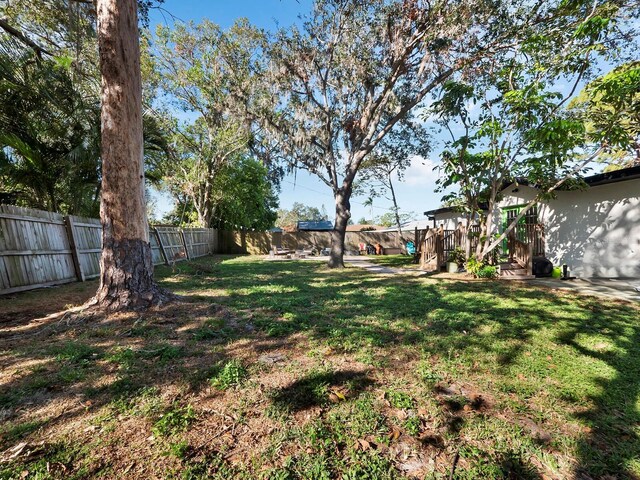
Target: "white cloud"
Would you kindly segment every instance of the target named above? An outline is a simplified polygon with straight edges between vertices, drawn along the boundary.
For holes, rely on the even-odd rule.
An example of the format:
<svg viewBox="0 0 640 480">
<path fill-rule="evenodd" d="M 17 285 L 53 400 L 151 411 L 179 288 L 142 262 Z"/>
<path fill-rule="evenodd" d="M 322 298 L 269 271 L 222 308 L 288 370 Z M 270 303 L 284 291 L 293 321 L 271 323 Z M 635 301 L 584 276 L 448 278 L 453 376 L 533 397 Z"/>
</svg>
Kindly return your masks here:
<svg viewBox="0 0 640 480">
<path fill-rule="evenodd" d="M 411 160 L 411 166 L 404 172 L 404 183 L 410 186 L 428 186 L 433 187 L 435 186 L 435 182 L 439 177 L 439 171 L 436 169 L 437 163 L 430 159 L 419 156 L 414 156 Z"/>
</svg>

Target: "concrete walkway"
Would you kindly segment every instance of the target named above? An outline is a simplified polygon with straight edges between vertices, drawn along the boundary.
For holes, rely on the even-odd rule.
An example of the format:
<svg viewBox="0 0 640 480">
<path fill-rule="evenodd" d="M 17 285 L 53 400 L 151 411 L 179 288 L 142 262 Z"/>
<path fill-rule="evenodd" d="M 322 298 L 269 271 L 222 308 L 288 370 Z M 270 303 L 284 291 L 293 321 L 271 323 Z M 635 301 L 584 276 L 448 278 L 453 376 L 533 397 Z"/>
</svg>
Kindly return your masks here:
<svg viewBox="0 0 640 480">
<path fill-rule="evenodd" d="M 364 269 L 373 273 L 384 274 L 394 274 L 405 273 L 399 269 L 396 269 L 375 264 L 369 261 L 368 261 L 366 257 L 354 256 L 344 256 L 344 262 Z"/>
<path fill-rule="evenodd" d="M 640 293 L 634 289 L 640 286 L 640 279 L 632 279 L 628 278 L 622 279 L 589 278 L 585 279 L 563 280 L 551 278 L 538 278 L 527 283 L 553 289 L 569 291 L 575 291 L 580 294 L 600 296 L 612 299 L 624 300 L 637 302 L 640 301 Z"/>
</svg>

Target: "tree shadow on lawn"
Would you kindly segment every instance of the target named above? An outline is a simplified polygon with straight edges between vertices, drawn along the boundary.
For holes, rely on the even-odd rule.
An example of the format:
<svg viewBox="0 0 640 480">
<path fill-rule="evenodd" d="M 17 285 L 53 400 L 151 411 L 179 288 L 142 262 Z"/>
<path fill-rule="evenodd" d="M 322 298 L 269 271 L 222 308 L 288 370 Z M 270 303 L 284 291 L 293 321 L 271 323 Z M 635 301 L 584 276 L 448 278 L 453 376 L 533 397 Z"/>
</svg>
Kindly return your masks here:
<svg viewBox="0 0 640 480">
<path fill-rule="evenodd" d="M 293 336 L 305 331 L 313 342 L 350 353 L 365 348 L 412 350 L 427 358 L 434 356 L 472 369 L 476 362 L 485 362 L 479 367 L 508 377 L 527 365 L 533 344 L 539 344 L 532 372 L 526 375 L 538 380 L 553 374 L 544 363 L 546 351 L 540 342 L 549 341 L 549 355 L 556 355 L 556 345 L 576 351 L 563 360 L 580 368 L 584 358 L 593 361 L 592 377 L 604 366 L 610 369 L 608 376 L 597 380 L 599 388 L 585 395 L 576 385 L 563 386 L 558 394 L 568 405 L 589 404 L 574 416 L 591 427 L 578 442 L 576 474 L 631 476 L 629 463 L 640 456 L 638 399 L 640 372 L 640 328 L 637 308 L 586 297 L 569 297 L 547 290 L 487 282 L 425 281 L 416 278 L 375 276 L 354 268 L 331 272 L 318 262 L 289 262 L 207 263 L 207 259 L 182 265 L 180 274 L 172 276 L 169 268 L 158 271 L 165 284 L 195 302 L 164 307 L 163 311 L 73 320 L 41 320 L 30 326 L 28 317 L 22 318 L 16 334 L 1 326 L 0 349 L 3 369 L 21 363 L 23 372 L 0 386 L 0 410 L 15 412 L 24 407 L 57 412 L 44 421 L 49 429 L 108 404 L 134 399 L 142 390 L 174 383 L 186 383 L 196 390 L 206 384 L 211 365 L 241 353 L 239 347 L 227 348 L 227 343 L 248 338 L 253 354 L 269 349 L 270 337 L 281 348 L 293 347 Z M 374 384 L 368 374 L 350 370 L 314 372 L 271 394 L 273 405 L 293 412 L 324 404 L 328 388 L 345 386 L 355 394 Z M 530 395 L 547 387 L 543 383 L 531 385 L 515 380 L 505 387 Z M 4 433 L 4 448 L 21 438 L 19 432 Z M 585 337 L 596 335 L 609 346 L 585 345 Z M 201 292 L 217 289 L 216 297 Z M 215 354 L 207 350 L 220 345 Z M 507 468 L 514 460 L 504 460 Z M 213 300 L 218 306 L 206 305 Z"/>
<path fill-rule="evenodd" d="M 578 463 L 575 472 L 577 478 L 623 478 L 638 479 L 640 468 L 640 332 L 638 317 L 628 317 L 609 309 L 595 300 L 587 304 L 593 313 L 587 322 L 570 321 L 567 329 L 558 336 L 558 342 L 572 347 L 583 356 L 606 366 L 610 372 L 594 379 L 599 391 L 588 394 L 589 408 L 575 414 L 586 426 L 587 433 L 578 443 Z M 601 340 L 596 343 L 585 341 L 585 337 L 595 335 Z"/>
<path fill-rule="evenodd" d="M 357 397 L 360 393 L 375 383 L 366 372 L 349 370 L 340 370 L 333 372 L 311 372 L 300 379 L 285 387 L 273 391 L 270 395 L 273 405 L 279 409 L 290 413 L 306 410 L 313 407 L 322 407 L 328 405 L 331 401 L 338 402 L 347 398 Z"/>
<path fill-rule="evenodd" d="M 416 278 L 382 278 L 347 269 L 328 277 L 322 266 L 308 266 L 303 272 L 284 262 L 278 265 L 283 270 L 267 280 L 267 284 L 277 283 L 283 290 L 268 295 L 243 282 L 240 275 L 229 273 L 229 279 L 241 292 L 233 301 L 242 306 L 259 305 L 269 313 L 256 322 L 278 337 L 305 329 L 315 341 L 350 350 L 368 346 L 384 348 L 417 347 L 425 354 L 443 357 L 460 354 L 459 360 L 472 362 L 474 356 L 495 359 L 495 369 L 505 375 L 515 375 L 520 366 L 530 379 L 514 391 L 529 396 L 548 387 L 542 381 L 545 377 L 558 378 L 557 392 L 552 393 L 566 403 L 570 415 L 589 426 L 578 442 L 575 472 L 576 476 L 609 474 L 623 478 L 634 478 L 632 471 L 639 471 L 640 445 L 638 430 L 640 419 L 637 404 L 640 393 L 640 317 L 638 307 L 622 302 L 611 302 L 593 297 L 570 296 L 544 289 L 494 282 L 451 282 L 428 283 Z M 597 344 L 587 349 L 576 340 L 588 335 L 588 342 L 601 335 L 610 346 L 608 351 Z M 572 370 L 594 387 L 585 393 L 580 382 L 571 382 Z M 301 288 L 305 286 L 303 294 L 291 299 L 287 289 Z M 537 358 L 529 367 L 531 348 L 538 348 Z M 590 359 L 589 365 L 583 369 L 581 363 Z M 349 288 L 356 281 L 358 289 Z M 554 375 L 554 369 L 565 371 Z M 559 367 L 552 362 L 564 362 Z"/>
</svg>

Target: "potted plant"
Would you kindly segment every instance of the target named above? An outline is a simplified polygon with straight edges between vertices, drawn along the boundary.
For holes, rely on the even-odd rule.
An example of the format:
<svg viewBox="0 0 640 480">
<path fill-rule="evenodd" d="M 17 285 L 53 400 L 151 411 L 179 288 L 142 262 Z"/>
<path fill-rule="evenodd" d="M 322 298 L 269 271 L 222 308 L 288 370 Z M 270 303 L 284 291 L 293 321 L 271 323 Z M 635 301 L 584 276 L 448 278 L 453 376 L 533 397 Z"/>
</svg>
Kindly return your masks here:
<svg viewBox="0 0 640 480">
<path fill-rule="evenodd" d="M 447 262 L 447 273 L 457 273 L 464 265 L 466 260 L 464 251 L 461 247 L 457 247 L 452 251 L 450 253 Z"/>
</svg>

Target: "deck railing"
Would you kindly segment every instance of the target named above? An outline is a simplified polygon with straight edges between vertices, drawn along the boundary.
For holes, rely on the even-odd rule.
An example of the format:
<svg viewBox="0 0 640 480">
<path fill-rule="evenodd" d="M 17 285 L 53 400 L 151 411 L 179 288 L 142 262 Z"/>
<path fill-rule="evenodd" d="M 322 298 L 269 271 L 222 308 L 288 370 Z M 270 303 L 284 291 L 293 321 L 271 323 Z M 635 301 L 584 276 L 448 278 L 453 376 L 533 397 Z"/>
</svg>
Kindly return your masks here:
<svg viewBox="0 0 640 480">
<path fill-rule="evenodd" d="M 424 238 L 421 242 L 422 249 L 421 256 L 421 262 L 422 268 L 431 268 L 438 269 L 443 266 L 451 253 L 457 248 L 474 253 L 480 241 L 480 225 L 472 225 L 467 229 L 461 224 L 455 230 L 441 228 L 428 230 Z M 539 224 L 528 224 L 526 225 L 518 225 L 516 229 L 509 234 L 507 241 L 509 257 L 511 261 L 522 262 L 523 267 L 532 272 L 533 255 L 544 255 L 544 233 L 543 226 Z"/>
<path fill-rule="evenodd" d="M 513 235 L 508 236 L 508 242 L 509 260 L 517 263 L 526 270 L 526 275 L 532 275 L 533 271 L 533 265 L 534 247 L 533 243 L 527 243 L 520 240 Z"/>
<path fill-rule="evenodd" d="M 425 269 L 431 264 L 437 264 L 438 256 L 438 247 L 441 242 L 439 241 L 440 237 L 437 229 L 431 229 L 427 231 L 423 241 L 422 255 L 421 262 L 421 268 Z"/>
<path fill-rule="evenodd" d="M 545 256 L 544 227 L 542 224 L 518 224 L 515 229 L 515 234 L 517 239 L 526 244 L 531 244 L 533 249 L 534 256 Z"/>
</svg>

